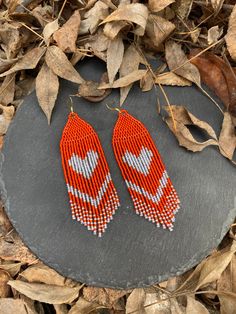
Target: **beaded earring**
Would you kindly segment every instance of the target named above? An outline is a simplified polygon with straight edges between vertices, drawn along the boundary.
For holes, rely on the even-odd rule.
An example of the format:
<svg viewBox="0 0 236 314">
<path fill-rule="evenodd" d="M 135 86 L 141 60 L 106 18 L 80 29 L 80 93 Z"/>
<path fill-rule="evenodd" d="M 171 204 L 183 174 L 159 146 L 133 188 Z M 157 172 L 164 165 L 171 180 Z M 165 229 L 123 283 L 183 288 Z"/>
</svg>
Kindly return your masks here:
<svg viewBox="0 0 236 314">
<path fill-rule="evenodd" d="M 125 110 L 121 110 L 117 108 L 112 108 L 120 112 L 114 129 L 112 142 L 115 156 L 132 199 L 136 213 L 159 226 L 173 230 L 173 223 L 175 220 L 175 214 L 179 208 L 180 202 L 177 194 L 168 175 L 159 153 L 148 131 L 142 123 L 131 115 Z"/>
<path fill-rule="evenodd" d="M 106 159 L 100 142 L 97 134 L 90 124 L 81 119 L 73 110 L 71 97 L 71 112 L 68 117 L 68 120 L 63 131 L 60 146 L 61 157 L 63 170 L 69 196 L 72 218 L 78 220 L 96 235 L 101 236 L 107 227 L 107 225 L 112 218 L 114 213 L 120 205 L 117 193 L 113 183 Z"/>
</svg>

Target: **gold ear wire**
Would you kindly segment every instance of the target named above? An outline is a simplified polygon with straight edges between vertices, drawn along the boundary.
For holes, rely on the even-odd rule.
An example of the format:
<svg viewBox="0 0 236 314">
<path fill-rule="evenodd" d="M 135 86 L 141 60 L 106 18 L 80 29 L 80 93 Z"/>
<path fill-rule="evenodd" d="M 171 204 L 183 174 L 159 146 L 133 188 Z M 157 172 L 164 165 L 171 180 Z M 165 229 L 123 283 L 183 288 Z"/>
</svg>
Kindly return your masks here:
<svg viewBox="0 0 236 314">
<path fill-rule="evenodd" d="M 74 112 L 73 107 L 73 101 L 71 96 L 69 96 L 68 106 L 69 106 L 71 112 L 73 113 Z"/>
<path fill-rule="evenodd" d="M 119 112 L 120 114 L 121 110 L 117 107 L 110 107 L 107 103 L 106 106 L 109 110 L 114 111 L 115 110 Z"/>
</svg>

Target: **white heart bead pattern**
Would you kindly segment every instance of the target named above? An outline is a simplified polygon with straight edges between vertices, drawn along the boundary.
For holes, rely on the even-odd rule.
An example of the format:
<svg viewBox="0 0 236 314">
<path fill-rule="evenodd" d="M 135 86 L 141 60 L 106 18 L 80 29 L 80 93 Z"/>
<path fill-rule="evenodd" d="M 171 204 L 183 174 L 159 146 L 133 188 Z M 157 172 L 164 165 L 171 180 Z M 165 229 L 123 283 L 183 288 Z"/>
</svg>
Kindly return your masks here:
<svg viewBox="0 0 236 314">
<path fill-rule="evenodd" d="M 68 161 L 69 166 L 73 168 L 73 170 L 79 174 L 82 174 L 85 178 L 89 179 L 92 175 L 98 163 L 98 160 L 99 156 L 97 152 L 92 150 L 88 151 L 85 158 L 83 159 L 77 155 L 75 154 L 74 153 Z"/>
<path fill-rule="evenodd" d="M 136 170 L 145 175 L 148 175 L 153 155 L 152 151 L 145 147 L 142 147 L 142 148 L 138 157 L 130 152 L 128 151 L 127 150 L 121 159 L 131 167 Z"/>
</svg>

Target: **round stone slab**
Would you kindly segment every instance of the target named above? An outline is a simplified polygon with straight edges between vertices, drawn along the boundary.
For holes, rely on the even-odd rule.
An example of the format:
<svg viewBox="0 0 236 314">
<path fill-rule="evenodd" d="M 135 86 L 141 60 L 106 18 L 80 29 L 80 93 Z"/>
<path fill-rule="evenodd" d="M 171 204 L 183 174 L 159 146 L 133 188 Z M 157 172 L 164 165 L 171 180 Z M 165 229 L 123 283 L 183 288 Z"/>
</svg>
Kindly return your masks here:
<svg viewBox="0 0 236 314">
<path fill-rule="evenodd" d="M 109 98 L 98 104 L 90 103 L 81 98 L 74 98 L 74 110 L 94 127 L 99 136 L 107 158 L 113 180 L 121 201 L 121 205 L 102 238 L 96 237 L 81 224 L 71 219 L 68 196 L 62 170 L 59 143 L 63 128 L 67 120 L 68 110 L 68 96 L 77 92 L 77 85 L 63 80 L 60 83 L 60 91 L 52 118 L 52 124 L 48 126 L 47 121 L 38 104 L 35 94 L 30 95 L 19 109 L 6 135 L 3 153 L 4 159 L 2 173 L 2 193 L 5 197 L 6 210 L 14 226 L 28 247 L 44 262 L 62 274 L 89 285 L 118 288 L 140 287 L 162 281 L 171 276 L 183 273 L 196 264 L 218 245 L 236 214 L 234 203 L 235 191 L 235 169 L 225 158 L 220 155 L 217 147 L 212 146 L 199 153 L 192 153 L 179 146 L 177 140 L 157 112 L 157 95 L 155 91 L 143 93 L 138 86 L 134 86 L 124 106 L 130 113 L 142 121 L 150 132 L 158 148 L 181 201 L 181 208 L 176 217 L 174 231 L 163 230 L 145 219 L 135 214 L 132 203 L 114 156 L 111 143 L 113 129 L 117 116 L 117 112 L 108 110 L 105 104 L 118 105 L 119 93 L 114 91 Z M 194 87 L 179 88 L 171 87 L 165 89 L 171 104 L 184 105 L 197 117 L 211 124 L 218 134 L 222 120 L 222 115 L 210 100 Z M 105 69 L 103 64 L 95 60 L 89 60 L 79 65 L 80 74 L 87 79 L 98 80 Z M 166 104 L 160 92 L 158 96 L 161 104 Z M 204 139 L 204 135 L 193 130 L 199 138 Z"/>
</svg>

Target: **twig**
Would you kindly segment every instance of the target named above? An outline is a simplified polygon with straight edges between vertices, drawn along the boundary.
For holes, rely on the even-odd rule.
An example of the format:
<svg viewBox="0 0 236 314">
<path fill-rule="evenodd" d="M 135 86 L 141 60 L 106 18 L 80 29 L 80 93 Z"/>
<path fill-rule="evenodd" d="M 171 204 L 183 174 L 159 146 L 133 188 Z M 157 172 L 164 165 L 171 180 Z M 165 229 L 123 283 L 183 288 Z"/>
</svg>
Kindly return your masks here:
<svg viewBox="0 0 236 314">
<path fill-rule="evenodd" d="M 20 22 L 19 21 L 20 24 L 32 32 L 36 35 L 41 39 L 44 41 L 44 38 L 39 34 L 32 29 L 24 23 Z"/>
<path fill-rule="evenodd" d="M 233 10 L 234 6 L 235 5 L 227 4 L 223 4 L 222 7 L 223 9 L 228 10 Z M 194 3 L 196 3 L 198 5 L 207 6 L 207 3 L 202 1 L 194 1 Z"/>
</svg>

